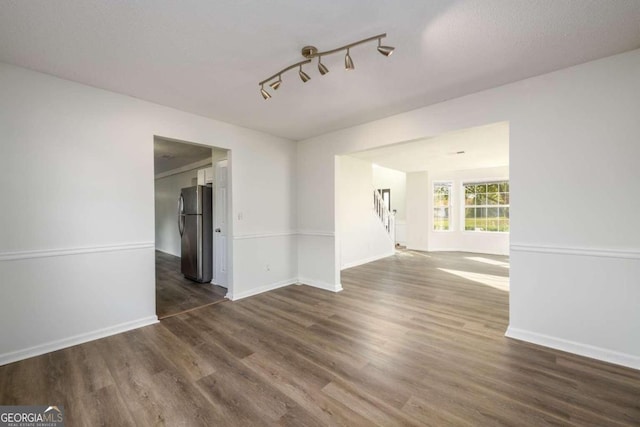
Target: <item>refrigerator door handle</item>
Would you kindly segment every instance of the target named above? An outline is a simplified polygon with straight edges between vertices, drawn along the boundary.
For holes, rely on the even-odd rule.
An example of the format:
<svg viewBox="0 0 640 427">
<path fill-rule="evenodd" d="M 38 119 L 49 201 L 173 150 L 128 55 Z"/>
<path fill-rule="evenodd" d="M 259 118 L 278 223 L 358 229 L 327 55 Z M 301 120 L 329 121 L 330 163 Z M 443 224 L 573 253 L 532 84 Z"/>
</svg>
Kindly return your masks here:
<svg viewBox="0 0 640 427">
<path fill-rule="evenodd" d="M 184 231 L 184 224 L 185 220 L 184 211 L 184 202 L 183 197 L 184 196 L 180 195 L 178 206 L 178 226 L 180 235 L 182 238 Z"/>
</svg>

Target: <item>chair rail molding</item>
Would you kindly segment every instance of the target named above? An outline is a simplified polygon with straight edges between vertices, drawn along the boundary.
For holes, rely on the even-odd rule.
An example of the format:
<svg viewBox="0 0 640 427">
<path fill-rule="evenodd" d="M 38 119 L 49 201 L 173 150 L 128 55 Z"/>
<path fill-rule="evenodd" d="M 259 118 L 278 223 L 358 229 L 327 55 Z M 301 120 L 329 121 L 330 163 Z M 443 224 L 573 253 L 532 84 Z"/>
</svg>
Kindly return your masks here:
<svg viewBox="0 0 640 427">
<path fill-rule="evenodd" d="M 306 236 L 314 236 L 329 237 L 333 237 L 335 236 L 335 232 L 331 231 L 313 230 L 306 230 L 302 229 L 304 230 L 298 230 L 297 234 L 299 235 Z"/>
<path fill-rule="evenodd" d="M 0 252 L 0 262 L 5 261 L 12 261 L 28 259 L 65 256 L 85 254 L 107 252 L 146 249 L 151 249 L 155 248 L 155 242 L 137 242 L 103 245 L 99 245 L 87 247 L 58 248 L 50 249 L 9 252 Z"/>
<path fill-rule="evenodd" d="M 293 236 L 298 235 L 296 231 L 290 230 L 292 231 L 272 232 L 264 232 L 258 233 L 244 234 L 234 235 L 233 239 L 236 240 L 254 239 L 265 238 L 275 237 L 288 236 Z"/>
<path fill-rule="evenodd" d="M 581 247 L 555 246 L 517 243 L 510 245 L 510 250 L 514 252 L 524 252 L 550 254 L 555 254 L 581 256 L 587 256 L 603 258 L 636 259 L 640 260 L 640 249 L 620 249 L 596 247 L 591 248 Z"/>
</svg>

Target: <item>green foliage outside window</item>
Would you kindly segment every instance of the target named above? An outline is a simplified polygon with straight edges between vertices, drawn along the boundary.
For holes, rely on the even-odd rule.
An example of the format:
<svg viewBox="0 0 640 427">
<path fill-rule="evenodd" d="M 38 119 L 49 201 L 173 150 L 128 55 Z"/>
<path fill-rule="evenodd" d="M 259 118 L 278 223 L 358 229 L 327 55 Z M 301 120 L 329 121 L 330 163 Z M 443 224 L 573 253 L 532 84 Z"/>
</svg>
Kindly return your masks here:
<svg viewBox="0 0 640 427">
<path fill-rule="evenodd" d="M 450 207 L 451 183 L 436 183 L 434 186 L 433 229 L 437 231 L 448 231 L 450 228 Z"/>
<path fill-rule="evenodd" d="M 465 204 L 465 230 L 472 231 L 509 232 L 509 181 L 500 181 L 498 182 L 472 183 L 464 184 Z"/>
</svg>

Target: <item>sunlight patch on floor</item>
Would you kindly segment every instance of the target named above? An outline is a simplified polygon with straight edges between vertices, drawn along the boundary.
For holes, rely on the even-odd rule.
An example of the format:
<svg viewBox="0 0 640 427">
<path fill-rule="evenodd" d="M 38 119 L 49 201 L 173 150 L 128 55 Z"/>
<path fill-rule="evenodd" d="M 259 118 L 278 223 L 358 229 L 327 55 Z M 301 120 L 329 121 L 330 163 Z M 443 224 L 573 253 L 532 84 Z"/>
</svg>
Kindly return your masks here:
<svg viewBox="0 0 640 427">
<path fill-rule="evenodd" d="M 465 257 L 465 259 L 492 265 L 503 267 L 508 269 L 510 266 L 509 262 L 502 261 L 490 259 L 489 258 L 477 257 Z"/>
<path fill-rule="evenodd" d="M 463 271 L 440 268 L 437 269 L 463 278 L 472 281 L 498 289 L 504 291 L 509 291 L 509 277 L 500 276 L 478 273 Z"/>
</svg>

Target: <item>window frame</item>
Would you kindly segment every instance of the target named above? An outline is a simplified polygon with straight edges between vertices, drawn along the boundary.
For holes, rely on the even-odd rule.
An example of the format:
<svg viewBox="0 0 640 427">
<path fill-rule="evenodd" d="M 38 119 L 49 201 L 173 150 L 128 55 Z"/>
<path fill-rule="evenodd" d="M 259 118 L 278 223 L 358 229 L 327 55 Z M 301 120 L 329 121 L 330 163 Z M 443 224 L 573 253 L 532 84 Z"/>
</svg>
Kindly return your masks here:
<svg viewBox="0 0 640 427">
<path fill-rule="evenodd" d="M 461 224 L 460 231 L 467 233 L 476 233 L 499 234 L 510 234 L 511 229 L 510 212 L 511 188 L 510 177 L 503 177 L 501 178 L 473 179 L 461 181 L 460 186 L 460 201 L 461 199 L 460 212 Z M 497 208 L 504 207 L 509 208 L 509 231 L 472 230 L 466 230 L 466 218 L 465 211 L 467 207 L 466 200 L 465 185 L 472 185 L 501 183 L 506 182 L 509 184 L 509 204 L 503 205 L 498 204 L 496 205 L 490 205 L 486 204 L 482 205 L 474 205 L 474 207 L 483 207 L 488 208 L 492 207 Z"/>
<path fill-rule="evenodd" d="M 452 215 L 454 207 L 453 205 L 454 183 L 452 180 L 439 180 L 431 182 L 431 228 L 430 232 L 443 233 L 449 233 L 454 231 L 453 215 Z M 436 207 L 435 202 L 435 185 L 449 185 L 448 206 L 448 229 L 444 230 L 435 228 L 435 211 Z"/>
</svg>

